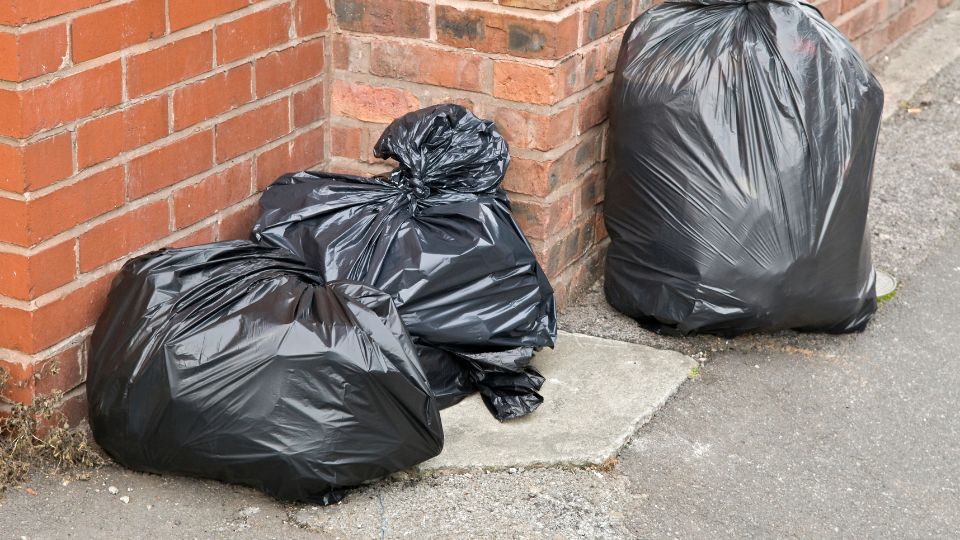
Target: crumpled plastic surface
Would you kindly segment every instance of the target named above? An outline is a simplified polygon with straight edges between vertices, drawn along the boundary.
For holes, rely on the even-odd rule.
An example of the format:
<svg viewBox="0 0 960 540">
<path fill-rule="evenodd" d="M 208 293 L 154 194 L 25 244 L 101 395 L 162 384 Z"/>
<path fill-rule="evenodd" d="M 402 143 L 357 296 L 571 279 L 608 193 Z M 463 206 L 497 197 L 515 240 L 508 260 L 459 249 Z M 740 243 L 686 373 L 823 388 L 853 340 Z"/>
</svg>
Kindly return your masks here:
<svg viewBox="0 0 960 540">
<path fill-rule="evenodd" d="M 224 243 L 155 252 L 129 261 L 114 281 L 105 310 L 93 333 L 87 387 L 91 427 L 98 444 L 120 464 L 139 471 L 188 474 L 256 487 L 276 497 L 329 504 L 342 499 L 344 489 L 412 466 L 440 453 L 444 441 L 437 405 L 416 359 L 414 348 L 388 295 L 362 284 L 344 281 L 325 284 L 318 274 L 282 251 L 245 242 Z"/>
<path fill-rule="evenodd" d="M 608 174 L 604 212 L 611 242 L 606 262 L 605 293 L 614 308 L 662 331 L 732 334 L 755 330 L 795 329 L 838 333 L 862 330 L 876 309 L 874 274 L 866 225 L 873 165 L 883 101 L 881 86 L 846 38 L 809 6 L 795 1 L 705 0 L 665 3 L 646 12 L 628 27 L 620 52 L 612 91 Z"/>
<path fill-rule="evenodd" d="M 553 346 L 556 335 L 556 318 L 553 291 L 511 213 L 506 193 L 499 187 L 509 162 L 508 146 L 493 125 L 457 105 L 438 105 L 405 115 L 388 126 L 374 148 L 377 157 L 397 159 L 399 167 L 388 176 L 368 178 L 312 172 L 282 176 L 261 197 L 262 212 L 254 228 L 254 240 L 287 249 L 319 271 L 327 280 L 348 279 L 364 282 L 392 295 L 407 329 L 417 344 L 421 361 L 441 406 L 449 406 L 478 389 L 491 412 L 500 420 L 519 417 L 535 410 L 543 400 L 536 391 L 544 380 L 529 364 L 536 349 Z"/>
</svg>

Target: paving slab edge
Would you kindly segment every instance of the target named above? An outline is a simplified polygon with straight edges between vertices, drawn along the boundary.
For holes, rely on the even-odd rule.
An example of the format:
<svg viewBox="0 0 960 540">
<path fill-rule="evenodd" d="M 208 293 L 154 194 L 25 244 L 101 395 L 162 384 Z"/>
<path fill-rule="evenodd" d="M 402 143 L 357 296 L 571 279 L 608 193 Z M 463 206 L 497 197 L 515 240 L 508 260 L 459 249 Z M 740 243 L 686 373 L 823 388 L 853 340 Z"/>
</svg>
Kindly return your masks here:
<svg viewBox="0 0 960 540">
<path fill-rule="evenodd" d="M 656 415 L 673 397 L 684 383 L 690 380 L 689 376 L 677 377 L 676 382 L 672 383 L 660 394 L 660 398 L 652 402 L 649 409 L 624 428 L 605 450 L 591 456 L 580 454 L 566 457 L 562 456 L 546 460 L 541 459 L 521 460 L 511 464 L 467 465 L 439 464 L 434 466 L 428 461 L 394 475 L 401 478 L 418 477 L 433 475 L 454 475 L 479 471 L 500 472 L 516 468 L 529 469 L 555 468 L 578 469 L 605 468 L 612 465 L 623 449 L 637 434 L 641 428 L 652 420 Z M 675 356 L 685 369 L 689 371 L 700 364 L 697 360 L 687 355 L 668 349 L 659 349 L 639 344 L 584 334 L 561 332 L 568 339 L 585 338 L 619 343 L 640 349 L 648 349 L 662 355 Z"/>
</svg>

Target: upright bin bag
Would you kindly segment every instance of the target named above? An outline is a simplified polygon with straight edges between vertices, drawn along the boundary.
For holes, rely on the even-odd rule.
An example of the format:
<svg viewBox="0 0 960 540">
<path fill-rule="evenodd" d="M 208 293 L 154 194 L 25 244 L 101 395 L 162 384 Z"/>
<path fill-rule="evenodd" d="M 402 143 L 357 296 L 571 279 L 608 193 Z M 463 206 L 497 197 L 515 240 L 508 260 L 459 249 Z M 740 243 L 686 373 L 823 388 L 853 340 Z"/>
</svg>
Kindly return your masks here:
<svg viewBox="0 0 960 540">
<path fill-rule="evenodd" d="M 876 309 L 874 277 L 867 231 L 867 212 L 883 96 L 881 86 L 846 38 L 808 5 L 792 0 L 700 0 L 665 3 L 646 12 L 627 29 L 619 55 L 611 98 L 608 175 L 603 215 L 611 240 L 605 269 L 605 296 L 616 309 L 658 329 L 683 333 L 706 332 L 730 335 L 748 331 L 786 329 L 838 333 L 862 330 Z"/>
<path fill-rule="evenodd" d="M 280 498 L 328 503 L 341 499 L 344 489 L 412 466 L 441 452 L 443 437 L 437 406 L 389 295 L 352 281 L 329 283 L 282 251 L 245 242 L 224 243 L 150 253 L 127 262 L 113 284 L 106 308 L 93 333 L 87 389 L 91 427 L 99 445 L 120 464 L 141 471 L 192 475 L 252 486 Z"/>
<path fill-rule="evenodd" d="M 391 294 L 406 327 L 418 347 L 419 357 L 441 406 L 449 405 L 478 389 L 495 416 L 501 420 L 526 415 L 543 402 L 537 391 L 544 379 L 528 365 L 536 349 L 553 346 L 557 330 L 553 291 L 511 213 L 509 202 L 500 184 L 510 159 L 507 144 L 492 124 L 455 105 L 438 105 L 408 114 L 389 125 L 373 149 L 378 157 L 398 160 L 400 166 L 387 176 L 367 178 L 334 174 L 306 172 L 283 176 L 265 191 L 253 236 L 256 241 L 290 250 L 328 280 L 349 279 L 365 283 Z"/>
</svg>

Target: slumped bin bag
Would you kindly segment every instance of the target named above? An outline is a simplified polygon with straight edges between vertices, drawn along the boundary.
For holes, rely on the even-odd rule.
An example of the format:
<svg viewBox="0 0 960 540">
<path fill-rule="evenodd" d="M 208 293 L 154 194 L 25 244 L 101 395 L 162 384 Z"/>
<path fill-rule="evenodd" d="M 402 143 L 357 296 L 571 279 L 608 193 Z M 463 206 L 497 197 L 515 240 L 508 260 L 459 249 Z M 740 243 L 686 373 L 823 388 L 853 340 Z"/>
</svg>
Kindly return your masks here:
<svg viewBox="0 0 960 540">
<path fill-rule="evenodd" d="M 331 503 L 342 499 L 343 489 L 405 469 L 440 453 L 444 441 L 436 402 L 416 361 L 414 349 L 389 296 L 366 285 L 344 281 L 325 284 L 318 274 L 279 250 L 242 242 L 226 242 L 157 252 L 129 260 L 115 280 L 105 310 L 93 333 L 87 389 L 91 427 L 98 444 L 121 465 L 141 471 L 195 475 L 254 487 L 279 498 Z"/>
<path fill-rule="evenodd" d="M 644 13 L 627 28 L 619 55 L 611 97 L 608 174 L 603 215 L 611 240 L 606 262 L 605 294 L 614 308 L 657 329 L 682 333 L 707 332 L 731 335 L 752 330 L 793 329 L 839 333 L 862 330 L 876 309 L 874 274 L 867 231 L 867 215 L 875 151 L 883 101 L 881 86 L 846 38 L 809 6 L 792 0 L 703 0 L 665 3 Z"/>
<path fill-rule="evenodd" d="M 531 412 L 543 401 L 537 392 L 544 379 L 528 365 L 536 349 L 553 346 L 557 332 L 553 291 L 511 213 L 507 194 L 499 187 L 509 161 L 507 144 L 492 124 L 455 105 L 438 105 L 404 115 L 386 128 L 374 149 L 377 157 L 397 160 L 400 166 L 388 176 L 370 178 L 311 172 L 283 176 L 265 191 L 260 202 L 262 211 L 252 233 L 255 241 L 289 250 L 329 280 L 347 279 L 360 281 L 389 293 L 418 349 L 420 359 L 442 408 L 478 389 L 497 419 L 515 418 Z"/>
</svg>

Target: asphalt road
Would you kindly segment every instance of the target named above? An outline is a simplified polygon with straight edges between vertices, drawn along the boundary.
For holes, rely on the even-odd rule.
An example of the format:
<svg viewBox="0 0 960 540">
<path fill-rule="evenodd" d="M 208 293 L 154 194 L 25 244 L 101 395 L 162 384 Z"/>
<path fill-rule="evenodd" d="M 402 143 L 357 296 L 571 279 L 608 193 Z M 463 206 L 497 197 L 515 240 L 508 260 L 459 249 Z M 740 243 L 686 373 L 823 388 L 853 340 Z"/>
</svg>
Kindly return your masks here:
<svg viewBox="0 0 960 540">
<path fill-rule="evenodd" d="M 960 537 L 960 330 L 960 74 L 960 62 L 955 62 L 921 89 L 911 105 L 884 124 L 877 164 L 872 220 L 877 265 L 895 272 L 904 284 L 896 297 L 885 303 L 865 334 L 835 337 L 782 334 L 733 340 L 664 341 L 617 318 L 589 295 L 564 315 L 565 328 L 682 350 L 704 358 L 704 366 L 622 452 L 619 463 L 609 471 L 544 469 L 391 479 L 355 491 L 344 504 L 329 508 L 280 504 L 253 491 L 212 482 L 145 475 L 106 466 L 84 482 L 69 476 L 40 476 L 0 501 L 0 538 L 132 538 L 150 536 L 154 538 L 449 537 L 562 537 L 615 538 L 644 537 Z M 115 496 L 106 491 L 110 484 L 120 488 Z"/>
</svg>

